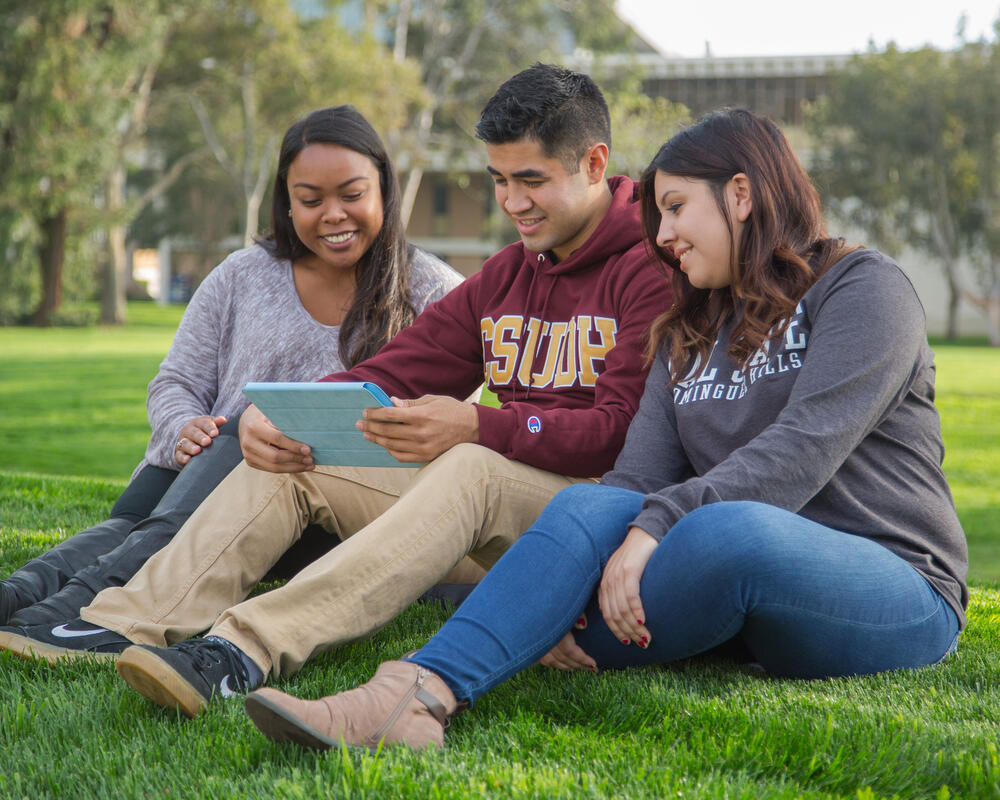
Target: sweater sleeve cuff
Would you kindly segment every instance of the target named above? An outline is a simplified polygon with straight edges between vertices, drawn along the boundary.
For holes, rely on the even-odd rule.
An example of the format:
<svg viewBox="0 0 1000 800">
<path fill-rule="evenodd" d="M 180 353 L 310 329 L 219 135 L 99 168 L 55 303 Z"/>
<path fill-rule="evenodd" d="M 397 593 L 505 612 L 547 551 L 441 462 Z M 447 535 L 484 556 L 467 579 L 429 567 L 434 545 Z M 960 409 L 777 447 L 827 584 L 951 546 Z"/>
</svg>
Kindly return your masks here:
<svg viewBox="0 0 1000 800">
<path fill-rule="evenodd" d="M 674 519 L 661 508 L 657 507 L 646 507 L 637 517 L 633 519 L 630 525 L 641 529 L 658 541 L 662 540 L 673 526 L 680 518 Z"/>
<path fill-rule="evenodd" d="M 508 415 L 499 409 L 477 403 L 474 404 L 478 414 L 479 428 L 478 444 L 504 455 L 511 453 L 512 439 L 510 427 L 507 419 Z"/>
</svg>

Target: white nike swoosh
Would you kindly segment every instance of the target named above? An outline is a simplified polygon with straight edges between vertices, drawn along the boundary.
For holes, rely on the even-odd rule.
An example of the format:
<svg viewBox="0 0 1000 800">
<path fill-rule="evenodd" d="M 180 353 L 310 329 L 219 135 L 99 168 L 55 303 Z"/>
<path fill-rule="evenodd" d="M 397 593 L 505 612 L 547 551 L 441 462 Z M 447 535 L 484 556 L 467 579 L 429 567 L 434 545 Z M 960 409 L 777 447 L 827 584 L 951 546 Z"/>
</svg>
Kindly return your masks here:
<svg viewBox="0 0 1000 800">
<path fill-rule="evenodd" d="M 72 638 L 92 635 L 106 632 L 107 629 L 97 627 L 86 630 L 69 630 L 67 624 L 62 624 L 52 629 L 51 634 L 56 637 L 63 638 Z"/>
<path fill-rule="evenodd" d="M 220 684 L 220 693 L 223 698 L 228 698 L 238 694 L 230 688 L 229 683 L 230 675 L 225 675 Z"/>
</svg>

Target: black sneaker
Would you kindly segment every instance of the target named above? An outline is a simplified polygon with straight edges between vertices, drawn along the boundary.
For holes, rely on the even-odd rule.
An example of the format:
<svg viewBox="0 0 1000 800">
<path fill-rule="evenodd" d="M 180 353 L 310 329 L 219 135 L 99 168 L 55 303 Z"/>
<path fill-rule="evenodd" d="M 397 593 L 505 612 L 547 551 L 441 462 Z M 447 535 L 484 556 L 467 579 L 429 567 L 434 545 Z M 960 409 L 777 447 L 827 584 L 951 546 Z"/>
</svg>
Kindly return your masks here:
<svg viewBox="0 0 1000 800">
<path fill-rule="evenodd" d="M 121 652 L 132 645 L 131 641 L 117 633 L 85 621 L 79 618 L 57 624 L 47 623 L 39 625 L 0 627 L 0 649 L 7 650 L 23 658 L 39 659 L 54 663 L 61 659 L 84 658 L 111 661 L 116 660 Z"/>
<path fill-rule="evenodd" d="M 222 698 L 244 693 L 252 688 L 248 672 L 235 647 L 215 639 L 189 639 L 163 649 L 147 645 L 136 645 L 127 649 L 117 661 L 116 670 L 131 687 L 153 702 L 166 708 L 177 709 L 192 719 L 202 712 L 216 694 Z"/>
<path fill-rule="evenodd" d="M 6 581 L 0 579 L 0 625 L 7 625 L 10 619 L 19 609 L 19 603 L 17 594 L 13 587 L 9 585 Z"/>
</svg>

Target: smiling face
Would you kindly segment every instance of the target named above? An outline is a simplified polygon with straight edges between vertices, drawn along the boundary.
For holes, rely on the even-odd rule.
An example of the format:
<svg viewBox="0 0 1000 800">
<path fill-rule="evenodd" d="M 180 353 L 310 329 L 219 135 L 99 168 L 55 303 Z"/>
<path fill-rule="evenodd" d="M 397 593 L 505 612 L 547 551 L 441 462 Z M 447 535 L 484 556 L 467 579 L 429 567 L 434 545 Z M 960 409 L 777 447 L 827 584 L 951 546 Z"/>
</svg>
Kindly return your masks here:
<svg viewBox="0 0 1000 800">
<path fill-rule="evenodd" d="M 287 179 L 292 221 L 295 232 L 311 254 L 299 260 L 317 267 L 323 265 L 341 269 L 353 268 L 374 242 L 383 224 L 383 203 L 377 167 L 370 159 L 351 149 L 337 145 L 323 143 L 307 145 L 290 164 Z"/>
<path fill-rule="evenodd" d="M 514 142 L 487 145 L 488 171 L 494 180 L 496 199 L 504 213 L 513 221 L 525 246 L 535 252 L 551 251 L 562 261 L 588 239 L 602 219 L 610 201 L 610 193 L 603 180 L 607 161 L 607 147 L 602 144 L 594 145 L 581 160 L 579 169 L 574 173 L 569 172 L 559 158 L 545 156 L 539 143 L 532 139 L 522 139 Z"/>
<path fill-rule="evenodd" d="M 655 199 L 661 218 L 655 243 L 663 249 L 671 251 L 693 287 L 701 289 L 719 289 L 729 286 L 733 279 L 733 248 L 738 246 L 743 227 L 749 213 L 749 194 L 746 177 L 741 174 L 729 180 L 723 187 L 723 201 L 726 205 L 732 225 L 732 231 L 708 182 L 657 171 L 654 182 Z"/>
</svg>

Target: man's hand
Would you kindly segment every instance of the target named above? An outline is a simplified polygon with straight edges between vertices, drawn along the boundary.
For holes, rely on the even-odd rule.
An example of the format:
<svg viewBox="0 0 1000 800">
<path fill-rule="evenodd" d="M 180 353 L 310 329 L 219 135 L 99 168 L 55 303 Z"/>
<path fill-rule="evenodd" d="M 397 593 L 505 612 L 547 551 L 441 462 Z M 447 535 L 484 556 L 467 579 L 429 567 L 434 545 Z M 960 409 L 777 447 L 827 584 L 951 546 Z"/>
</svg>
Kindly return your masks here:
<svg viewBox="0 0 1000 800">
<path fill-rule="evenodd" d="M 283 434 L 277 429 L 257 407 L 251 404 L 241 415 L 239 429 L 239 438 L 244 458 L 250 466 L 266 471 L 280 473 L 301 472 L 314 469 L 314 465 L 309 446 L 291 439 Z"/>
<path fill-rule="evenodd" d="M 638 527 L 631 527 L 621 546 L 612 554 L 604 570 L 598 593 L 599 605 L 606 623 L 614 635 L 624 644 L 634 643 L 644 648 L 648 646 L 652 635 L 644 624 L 646 619 L 639 595 L 639 582 L 646 566 L 658 543 L 653 537 Z"/>
<path fill-rule="evenodd" d="M 226 423 L 226 418 L 222 416 L 205 416 L 194 417 L 181 428 L 175 447 L 174 457 L 178 465 L 183 467 L 195 456 L 201 453 L 204 448 L 210 445 L 219 432 L 218 427 Z"/>
<path fill-rule="evenodd" d="M 392 399 L 395 406 L 366 409 L 362 419 L 356 424 L 366 439 L 382 446 L 400 462 L 429 462 L 458 443 L 478 441 L 478 414 L 474 405 L 445 396 L 427 395 L 413 400 Z"/>
</svg>

